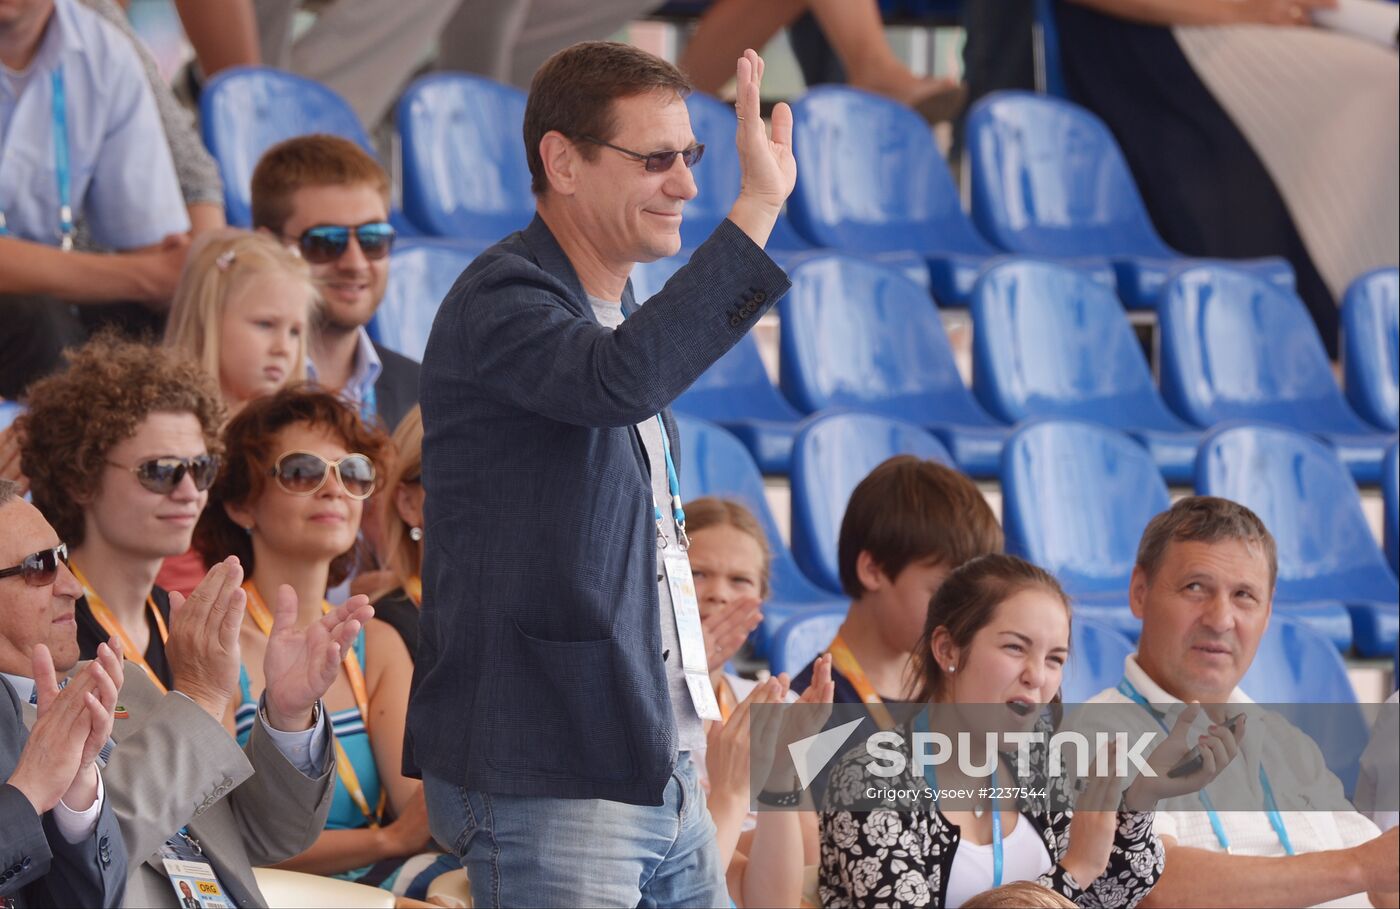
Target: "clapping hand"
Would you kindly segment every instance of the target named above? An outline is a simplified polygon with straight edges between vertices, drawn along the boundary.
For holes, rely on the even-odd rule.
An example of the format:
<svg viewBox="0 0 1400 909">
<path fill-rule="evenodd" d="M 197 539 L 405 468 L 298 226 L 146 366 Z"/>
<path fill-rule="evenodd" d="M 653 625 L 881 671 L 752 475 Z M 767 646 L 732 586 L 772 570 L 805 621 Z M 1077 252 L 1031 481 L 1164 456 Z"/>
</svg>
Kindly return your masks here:
<svg viewBox="0 0 1400 909">
<path fill-rule="evenodd" d="M 762 620 L 761 601 L 756 597 L 736 597 L 725 602 L 709 606 L 702 616 L 701 624 L 705 642 L 709 671 L 714 672 L 721 669 L 737 652 L 747 637 Z"/>
<path fill-rule="evenodd" d="M 764 788 L 773 791 L 788 791 L 797 775 L 789 748 L 793 743 L 816 734 L 822 730 L 830 716 L 834 695 L 830 654 L 824 654 L 815 661 L 811 684 L 795 702 L 780 710 L 758 711 L 757 728 L 753 734 L 759 745 L 755 747 L 756 758 L 765 757 L 772 762 L 765 772 L 753 774 L 755 779 L 765 780 Z M 781 689 L 774 703 L 783 704 L 789 687 L 786 673 L 777 677 Z"/>
<path fill-rule="evenodd" d="M 273 624 L 264 659 L 264 669 L 267 715 L 273 727 L 282 731 L 295 731 L 309 728 L 314 705 L 325 693 L 339 674 L 342 655 L 374 613 L 366 597 L 362 595 L 351 597 L 342 605 L 334 608 L 304 629 L 297 629 L 298 598 L 290 585 L 282 585 L 277 592 L 273 609 Z"/>
<path fill-rule="evenodd" d="M 97 795 L 97 771 L 94 761 L 111 732 L 114 706 L 121 682 L 120 645 L 113 649 L 99 646 L 99 659 L 89 664 L 66 688 L 59 689 L 50 651 L 42 643 L 32 649 L 32 671 L 38 697 L 36 720 L 8 783 L 25 795 L 38 813 L 48 812 L 62 799 L 73 809 L 86 810 Z M 115 662 L 115 678 L 111 673 Z"/>
<path fill-rule="evenodd" d="M 175 689 L 188 697 L 216 719 L 222 721 L 229 701 L 237 687 L 241 662 L 239 635 L 246 606 L 246 592 L 242 590 L 243 570 L 237 558 L 230 556 L 210 569 L 188 599 L 176 591 L 170 593 L 171 619 L 166 651 Z"/>
</svg>

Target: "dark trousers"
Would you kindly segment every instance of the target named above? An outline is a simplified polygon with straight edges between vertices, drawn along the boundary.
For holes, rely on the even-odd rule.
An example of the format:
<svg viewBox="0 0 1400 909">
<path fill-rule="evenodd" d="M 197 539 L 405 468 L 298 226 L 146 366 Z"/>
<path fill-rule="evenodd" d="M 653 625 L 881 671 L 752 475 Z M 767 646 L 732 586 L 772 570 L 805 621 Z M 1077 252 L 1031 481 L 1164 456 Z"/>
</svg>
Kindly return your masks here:
<svg viewBox="0 0 1400 909">
<path fill-rule="evenodd" d="M 0 397 L 13 400 L 22 398 L 31 382 L 61 369 L 65 350 L 82 344 L 94 333 L 108 326 L 127 337 L 157 339 L 163 327 L 164 317 L 137 304 L 121 303 L 74 305 L 49 297 L 0 294 Z"/>
</svg>

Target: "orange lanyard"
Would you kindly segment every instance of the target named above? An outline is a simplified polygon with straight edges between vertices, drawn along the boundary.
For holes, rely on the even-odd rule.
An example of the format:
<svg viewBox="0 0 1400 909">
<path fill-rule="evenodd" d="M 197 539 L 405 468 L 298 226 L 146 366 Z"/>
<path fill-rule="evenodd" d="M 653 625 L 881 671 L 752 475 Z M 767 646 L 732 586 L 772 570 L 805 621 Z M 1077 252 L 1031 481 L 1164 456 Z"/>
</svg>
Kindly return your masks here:
<svg viewBox="0 0 1400 909">
<path fill-rule="evenodd" d="M 421 606 L 422 598 L 422 584 L 421 577 L 414 576 L 407 579 L 404 584 L 405 590 L 407 594 L 415 606 Z"/>
<path fill-rule="evenodd" d="M 338 776 L 353 801 L 368 821 L 371 828 L 378 828 L 384 812 L 387 792 L 382 786 L 377 810 L 372 813 L 351 760 L 332 728 L 332 737 L 336 751 Z M 367 688 L 357 654 L 352 646 L 347 648 L 342 662 L 367 735 L 369 734 L 369 704 Z M 273 616 L 250 579 L 242 585 L 247 595 L 248 612 L 258 627 L 265 635 L 270 637 L 273 625 Z M 332 606 L 323 600 L 323 614 L 330 613 Z"/>
<path fill-rule="evenodd" d="M 715 686 L 715 690 L 723 722 L 727 722 L 737 707 L 737 698 L 727 678 L 721 677 L 719 684 Z"/>
<path fill-rule="evenodd" d="M 896 723 L 852 652 L 839 633 L 827 649 L 831 655 L 834 668 L 848 679 L 870 711 L 881 729 L 888 730 L 894 728 Z"/>
<path fill-rule="evenodd" d="M 118 637 L 124 647 L 124 657 L 139 666 L 162 693 L 166 692 L 167 688 L 146 660 L 143 653 L 138 651 L 120 621 L 92 587 L 76 564 L 70 563 L 69 568 L 84 589 L 86 602 L 93 616 L 108 635 Z M 148 594 L 146 601 L 149 610 L 155 621 L 162 644 L 168 641 L 169 633 L 164 619 L 152 596 Z"/>
</svg>

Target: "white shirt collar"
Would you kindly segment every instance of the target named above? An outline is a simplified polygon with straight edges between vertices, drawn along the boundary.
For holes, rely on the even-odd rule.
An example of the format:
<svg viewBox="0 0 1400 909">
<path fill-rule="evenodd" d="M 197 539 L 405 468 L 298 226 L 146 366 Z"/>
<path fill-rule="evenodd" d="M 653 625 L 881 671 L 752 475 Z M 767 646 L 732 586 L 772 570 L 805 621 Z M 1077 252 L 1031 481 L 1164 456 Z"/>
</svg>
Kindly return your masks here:
<svg viewBox="0 0 1400 909">
<path fill-rule="evenodd" d="M 1124 664 L 1124 677 L 1148 703 L 1156 705 L 1182 704 L 1180 699 L 1168 693 L 1149 676 L 1140 666 L 1135 652 L 1126 656 Z M 1228 703 L 1253 704 L 1253 700 L 1237 686 L 1229 696 Z"/>
<path fill-rule="evenodd" d="M 340 393 L 343 398 L 356 404 L 362 404 L 382 372 L 383 366 L 381 357 L 377 353 L 366 329 L 362 327 L 357 330 L 356 337 L 357 341 L 351 374 Z M 315 362 L 308 357 L 307 362 L 308 379 L 314 383 L 318 378 Z"/>
</svg>

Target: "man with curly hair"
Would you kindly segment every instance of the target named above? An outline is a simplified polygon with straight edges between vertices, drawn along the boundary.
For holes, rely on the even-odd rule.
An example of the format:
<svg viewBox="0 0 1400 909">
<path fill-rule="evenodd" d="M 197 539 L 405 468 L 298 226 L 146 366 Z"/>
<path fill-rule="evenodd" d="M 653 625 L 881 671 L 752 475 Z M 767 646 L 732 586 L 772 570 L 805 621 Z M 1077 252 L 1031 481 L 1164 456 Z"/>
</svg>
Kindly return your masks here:
<svg viewBox="0 0 1400 909">
<path fill-rule="evenodd" d="M 98 645 L 114 635 L 122 639 L 127 657 L 167 689 L 173 681 L 163 645 L 169 622 L 169 598 L 154 582 L 163 559 L 189 550 L 193 530 L 217 471 L 223 410 L 218 387 L 195 365 L 165 351 L 104 336 L 71 353 L 67 369 L 33 384 L 27 413 L 15 422 L 20 438 L 22 471 L 30 480 L 33 500 L 69 546 L 74 572 L 86 591 L 75 607 L 81 658 L 93 659 Z"/>
</svg>

